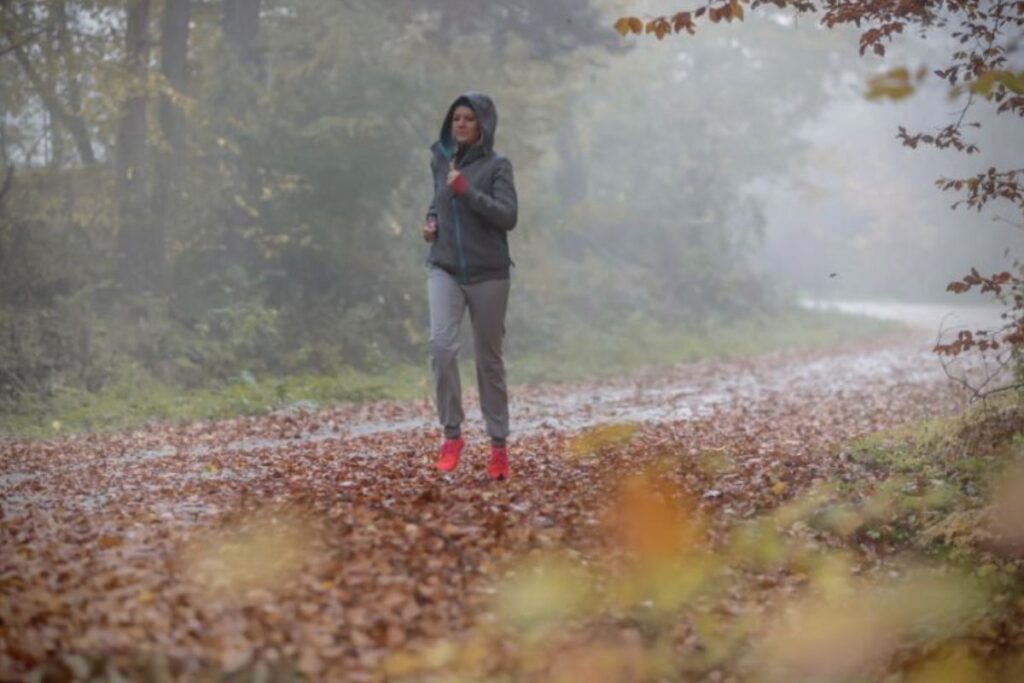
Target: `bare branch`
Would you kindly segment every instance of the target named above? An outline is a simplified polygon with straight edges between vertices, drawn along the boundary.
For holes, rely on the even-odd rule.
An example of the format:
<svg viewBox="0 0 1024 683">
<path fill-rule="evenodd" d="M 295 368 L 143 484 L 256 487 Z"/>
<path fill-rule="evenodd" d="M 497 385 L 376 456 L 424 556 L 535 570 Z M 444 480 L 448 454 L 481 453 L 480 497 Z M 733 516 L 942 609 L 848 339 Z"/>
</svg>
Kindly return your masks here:
<svg viewBox="0 0 1024 683">
<path fill-rule="evenodd" d="M 22 41 L 0 48 L 0 58 L 10 53 L 25 47 L 45 32 L 45 29 L 39 29 L 23 39 Z M 10 39 L 10 35 L 8 34 L 8 40 Z"/>
<path fill-rule="evenodd" d="M 97 162 L 92 146 L 90 135 L 82 118 L 76 113 L 69 111 L 50 83 L 46 81 L 32 63 L 22 45 L 18 45 L 10 27 L 4 22 L 3 34 L 11 45 L 11 51 L 47 109 L 58 123 L 62 125 L 72 136 L 83 164 L 91 165 Z M 0 5 L 5 14 L 11 14 L 9 2 L 3 1 Z"/>
<path fill-rule="evenodd" d="M 1018 222 L 1012 221 L 1004 217 L 1000 216 L 996 216 L 993 220 L 993 222 L 1004 222 L 1013 227 L 1017 229 L 1024 230 L 1024 222 Z"/>
<path fill-rule="evenodd" d="M 970 395 L 970 403 L 981 400 L 1019 385 L 1002 385 L 993 389 L 989 387 L 1012 373 L 1013 358 L 1010 352 L 999 354 L 994 357 L 983 352 L 979 354 L 981 364 L 980 371 L 983 377 L 979 380 L 972 380 L 970 368 L 960 366 L 961 372 L 956 372 L 956 358 L 948 359 L 941 353 L 937 354 L 943 371 L 947 378 L 964 388 Z M 941 321 L 935 344 L 941 346 L 943 338 L 948 332 L 966 328 L 962 325 L 950 327 L 946 327 L 946 321 L 952 314 L 947 314 Z M 1013 325 L 1008 325 L 1005 329 L 1009 329 Z M 995 368 L 990 362 L 994 362 Z"/>
<path fill-rule="evenodd" d="M 12 185 L 14 172 L 14 165 L 8 165 L 4 180 L 0 189 L 0 206 L 2 206 L 4 198 Z"/>
</svg>

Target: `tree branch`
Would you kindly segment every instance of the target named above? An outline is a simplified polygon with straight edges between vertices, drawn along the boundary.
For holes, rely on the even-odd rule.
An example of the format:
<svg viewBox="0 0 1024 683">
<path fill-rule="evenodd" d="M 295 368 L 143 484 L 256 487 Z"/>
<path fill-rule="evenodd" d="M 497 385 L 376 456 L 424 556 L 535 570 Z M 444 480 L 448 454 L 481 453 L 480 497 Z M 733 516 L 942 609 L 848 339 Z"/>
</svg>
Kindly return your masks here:
<svg viewBox="0 0 1024 683">
<path fill-rule="evenodd" d="M 87 165 L 96 164 L 96 159 L 88 131 L 81 117 L 69 111 L 54 91 L 33 66 L 22 45 L 17 45 L 17 41 L 8 23 L 4 23 L 3 34 L 12 46 L 11 51 L 47 109 L 55 119 L 71 134 L 83 163 Z M 6 1 L 0 4 L 5 14 L 11 15 Z"/>
<path fill-rule="evenodd" d="M 0 57 L 23 48 L 45 32 L 45 29 L 39 29 L 25 38 L 20 42 L 12 44 L 0 49 Z M 10 40 L 10 33 L 5 32 L 6 37 Z"/>
<path fill-rule="evenodd" d="M 0 206 L 2 206 L 4 198 L 12 185 L 14 172 L 14 165 L 8 165 L 3 183 L 0 187 Z"/>
</svg>

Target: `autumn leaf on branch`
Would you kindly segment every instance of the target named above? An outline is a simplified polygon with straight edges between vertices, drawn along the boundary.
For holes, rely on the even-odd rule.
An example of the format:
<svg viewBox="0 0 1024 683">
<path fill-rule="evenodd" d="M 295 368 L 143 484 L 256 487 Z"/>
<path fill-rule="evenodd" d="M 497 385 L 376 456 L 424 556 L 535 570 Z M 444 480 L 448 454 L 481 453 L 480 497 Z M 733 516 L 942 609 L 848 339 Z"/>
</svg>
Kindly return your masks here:
<svg viewBox="0 0 1024 683">
<path fill-rule="evenodd" d="M 1024 190 L 1017 176 L 1024 176 L 1024 169 L 1017 169 L 1006 171 L 998 171 L 994 168 L 990 168 L 985 172 L 969 178 L 961 179 L 939 178 L 935 185 L 944 191 L 953 190 L 958 191 L 967 190 L 967 199 L 956 202 L 951 207 L 955 209 L 961 204 L 966 203 L 967 207 L 975 209 L 980 212 L 983 206 L 995 199 L 1004 199 L 1019 204 L 1024 203 Z"/>
<path fill-rule="evenodd" d="M 640 19 L 635 17 L 622 17 L 615 23 L 615 29 L 624 36 L 628 35 L 629 33 L 642 34 L 644 26 Z"/>
</svg>

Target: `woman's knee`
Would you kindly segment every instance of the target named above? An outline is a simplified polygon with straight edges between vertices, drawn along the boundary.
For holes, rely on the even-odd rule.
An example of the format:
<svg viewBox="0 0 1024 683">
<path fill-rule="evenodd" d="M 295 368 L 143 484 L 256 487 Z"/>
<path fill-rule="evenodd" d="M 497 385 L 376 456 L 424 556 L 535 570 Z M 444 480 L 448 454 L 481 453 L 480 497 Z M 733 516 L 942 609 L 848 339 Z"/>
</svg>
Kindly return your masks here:
<svg viewBox="0 0 1024 683">
<path fill-rule="evenodd" d="M 430 338 L 429 347 L 431 357 L 439 361 L 454 360 L 458 353 L 460 345 L 457 339 L 453 339 L 442 337 Z"/>
<path fill-rule="evenodd" d="M 495 357 L 483 358 L 478 358 L 476 364 L 479 372 L 486 378 L 496 380 L 504 378 L 505 372 L 503 360 L 500 356 Z"/>
</svg>

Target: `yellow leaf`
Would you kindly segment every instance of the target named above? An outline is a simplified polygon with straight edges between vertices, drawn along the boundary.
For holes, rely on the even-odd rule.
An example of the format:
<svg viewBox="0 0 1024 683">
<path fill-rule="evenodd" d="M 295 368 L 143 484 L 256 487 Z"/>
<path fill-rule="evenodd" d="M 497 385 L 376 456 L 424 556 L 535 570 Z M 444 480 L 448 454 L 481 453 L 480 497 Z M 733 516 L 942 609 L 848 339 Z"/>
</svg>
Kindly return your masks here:
<svg viewBox="0 0 1024 683">
<path fill-rule="evenodd" d="M 422 657 L 407 651 L 399 651 L 387 658 L 381 668 L 383 673 L 390 677 L 400 678 L 409 676 L 420 672 L 424 669 L 428 668 L 424 661 L 427 657 Z"/>
<path fill-rule="evenodd" d="M 778 481 L 773 484 L 772 488 L 772 492 L 776 495 L 780 495 L 786 491 L 787 487 L 785 483 L 781 481 Z"/>
<path fill-rule="evenodd" d="M 868 90 L 865 97 L 870 100 L 876 100 L 886 98 L 894 100 L 902 100 L 915 92 L 915 87 L 911 84 L 909 71 L 905 68 L 899 67 L 884 73 L 873 76 L 868 79 Z"/>
<path fill-rule="evenodd" d="M 732 0 L 731 4 L 732 10 L 732 16 L 742 21 L 744 18 L 744 11 L 742 6 L 738 0 Z"/>
<path fill-rule="evenodd" d="M 423 651 L 423 662 L 430 668 L 440 668 L 449 664 L 458 655 L 458 650 L 455 644 L 449 641 L 441 641 Z"/>
<path fill-rule="evenodd" d="M 625 423 L 621 424 L 606 424 L 589 429 L 574 437 L 569 443 L 569 453 L 575 457 L 582 457 L 594 454 L 609 448 L 626 446 L 631 440 L 638 428 L 635 424 Z"/>
<path fill-rule="evenodd" d="M 641 34 L 643 30 L 643 24 L 640 19 L 635 17 L 631 17 L 628 19 L 630 28 L 634 32 L 632 33 Z"/>
<path fill-rule="evenodd" d="M 990 680 L 986 675 L 985 668 L 965 651 L 957 650 L 949 655 L 935 659 L 927 663 L 909 678 L 909 683 L 975 683 L 979 681 Z M 1008 678 L 1006 680 L 1020 680 Z"/>
<path fill-rule="evenodd" d="M 219 597 L 239 598 L 254 590 L 273 591 L 297 574 L 313 552 L 316 541 L 316 532 L 300 518 L 283 511 L 265 510 L 251 518 L 239 520 L 197 538 L 184 553 L 184 575 L 201 589 Z"/>
<path fill-rule="evenodd" d="M 1000 70 L 985 71 L 977 77 L 976 80 L 971 83 L 970 88 L 972 92 L 986 96 L 990 94 L 997 84 L 1001 84 L 1012 92 L 1019 95 L 1024 93 L 1024 72 L 1017 74 L 1010 71 Z"/>
<path fill-rule="evenodd" d="M 573 563 L 557 557 L 550 557 L 532 565 L 525 566 L 516 572 L 516 576 L 504 588 L 499 599 L 498 612 L 506 623 L 518 629 L 540 633 L 580 612 L 589 602 L 591 586 L 585 570 Z"/>
<path fill-rule="evenodd" d="M 630 25 L 630 19 L 627 17 L 622 17 L 615 22 L 614 27 L 622 36 L 626 36 L 631 30 Z"/>
</svg>

